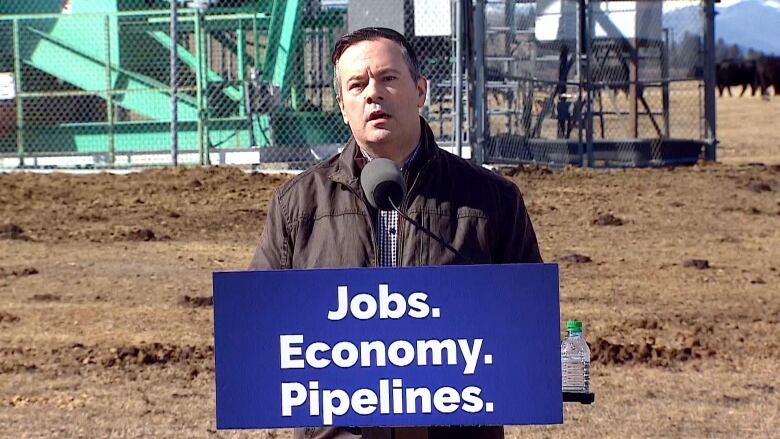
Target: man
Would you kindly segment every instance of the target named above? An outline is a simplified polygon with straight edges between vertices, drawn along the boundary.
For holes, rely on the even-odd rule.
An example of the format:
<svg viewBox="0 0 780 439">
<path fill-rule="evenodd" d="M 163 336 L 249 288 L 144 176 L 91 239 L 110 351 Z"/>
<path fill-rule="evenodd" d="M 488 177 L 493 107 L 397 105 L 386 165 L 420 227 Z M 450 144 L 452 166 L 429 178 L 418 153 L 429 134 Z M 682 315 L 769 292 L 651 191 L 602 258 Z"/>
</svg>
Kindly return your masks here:
<svg viewBox="0 0 780 439">
<path fill-rule="evenodd" d="M 265 227 L 250 268 L 255 269 L 432 265 L 464 263 L 457 256 L 393 213 L 376 211 L 367 202 L 360 185 L 360 172 L 365 163 L 376 157 L 391 159 L 401 168 L 409 190 L 400 208 L 476 263 L 541 262 L 536 238 L 518 188 L 507 180 L 438 148 L 431 130 L 418 112 L 425 100 L 428 82 L 420 74 L 416 54 L 403 36 L 393 30 L 381 28 L 364 28 L 344 36 L 337 41 L 332 58 L 334 66 L 334 83 L 341 112 L 353 135 L 340 154 L 304 172 L 279 188 L 271 199 Z M 295 438 L 398 438 L 390 428 L 322 428 L 296 430 Z M 429 439 L 458 438 L 503 438 L 502 427 L 431 427 L 427 429 Z"/>
</svg>

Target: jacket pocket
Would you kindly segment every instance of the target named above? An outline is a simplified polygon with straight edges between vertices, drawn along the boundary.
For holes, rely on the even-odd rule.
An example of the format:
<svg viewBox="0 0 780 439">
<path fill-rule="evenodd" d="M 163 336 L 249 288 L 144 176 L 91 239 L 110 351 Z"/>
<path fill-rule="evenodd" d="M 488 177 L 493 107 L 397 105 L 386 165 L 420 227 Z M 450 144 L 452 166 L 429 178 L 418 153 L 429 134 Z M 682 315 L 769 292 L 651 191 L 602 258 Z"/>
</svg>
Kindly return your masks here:
<svg viewBox="0 0 780 439">
<path fill-rule="evenodd" d="M 427 219 L 427 226 L 431 231 L 453 247 L 466 258 L 470 259 L 474 263 L 490 263 L 491 259 L 488 234 L 489 222 L 487 217 L 480 211 L 462 208 L 450 214 L 430 213 L 425 213 L 423 217 Z M 447 265 L 452 264 L 461 265 L 470 263 L 426 235 L 422 238 L 426 260 L 424 265 Z"/>
</svg>

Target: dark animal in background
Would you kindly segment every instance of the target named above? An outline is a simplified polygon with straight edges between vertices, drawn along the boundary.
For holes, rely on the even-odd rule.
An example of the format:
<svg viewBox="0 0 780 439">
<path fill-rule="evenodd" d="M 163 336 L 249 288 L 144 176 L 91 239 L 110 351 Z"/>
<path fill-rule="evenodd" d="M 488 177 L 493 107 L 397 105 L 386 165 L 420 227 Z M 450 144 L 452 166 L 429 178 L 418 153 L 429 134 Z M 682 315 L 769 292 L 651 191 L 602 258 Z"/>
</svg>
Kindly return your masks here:
<svg viewBox="0 0 780 439">
<path fill-rule="evenodd" d="M 757 68 L 757 77 L 762 96 L 768 96 L 769 94 L 768 89 L 770 86 L 774 88 L 774 95 L 776 96 L 780 95 L 780 57 L 762 56 L 756 60 Z"/>
<path fill-rule="evenodd" d="M 725 60 L 718 63 L 716 67 L 716 82 L 720 96 L 722 97 L 724 89 L 727 91 L 729 96 L 732 96 L 730 87 L 735 86 L 741 86 L 742 88 L 739 96 L 742 97 L 749 86 L 751 89 L 751 96 L 754 96 L 757 89 L 759 89 L 759 80 L 756 60 Z"/>
</svg>

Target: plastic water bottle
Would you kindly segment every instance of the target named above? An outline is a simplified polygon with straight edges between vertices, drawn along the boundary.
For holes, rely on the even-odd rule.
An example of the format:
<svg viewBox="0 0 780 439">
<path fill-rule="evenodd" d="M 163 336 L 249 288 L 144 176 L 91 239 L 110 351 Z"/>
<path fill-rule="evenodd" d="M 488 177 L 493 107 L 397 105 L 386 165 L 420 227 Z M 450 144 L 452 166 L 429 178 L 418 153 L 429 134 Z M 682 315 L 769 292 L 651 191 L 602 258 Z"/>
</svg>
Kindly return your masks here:
<svg viewBox="0 0 780 439">
<path fill-rule="evenodd" d="M 582 335 L 582 321 L 570 320 L 567 323 L 568 336 L 561 342 L 562 388 L 563 392 L 584 393 L 590 393 L 590 350 L 585 340 Z"/>
</svg>

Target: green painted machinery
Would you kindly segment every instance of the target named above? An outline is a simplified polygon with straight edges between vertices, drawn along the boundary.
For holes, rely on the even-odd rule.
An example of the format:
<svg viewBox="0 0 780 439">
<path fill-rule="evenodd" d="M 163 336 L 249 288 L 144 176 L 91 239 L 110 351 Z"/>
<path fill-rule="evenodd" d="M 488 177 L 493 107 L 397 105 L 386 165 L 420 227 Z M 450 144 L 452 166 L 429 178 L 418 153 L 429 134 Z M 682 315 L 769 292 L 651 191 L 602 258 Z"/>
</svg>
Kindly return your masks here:
<svg viewBox="0 0 780 439">
<path fill-rule="evenodd" d="M 177 43 L 170 38 L 169 2 L 163 0 L 5 0 L 0 3 L 0 72 L 12 72 L 17 79 L 17 148 L 29 154 L 53 152 L 106 153 L 167 151 L 170 140 L 171 106 L 169 56 L 174 43 L 178 59 L 178 99 L 179 143 L 182 150 L 205 151 L 223 148 L 318 145 L 344 142 L 348 135 L 336 109 L 321 53 L 344 28 L 344 11 L 312 10 L 313 2 L 301 0 L 228 0 L 204 10 L 180 7 Z M 60 106 L 70 107 L 61 115 L 52 109 Z M 313 34 L 317 43 L 308 40 Z"/>
</svg>

